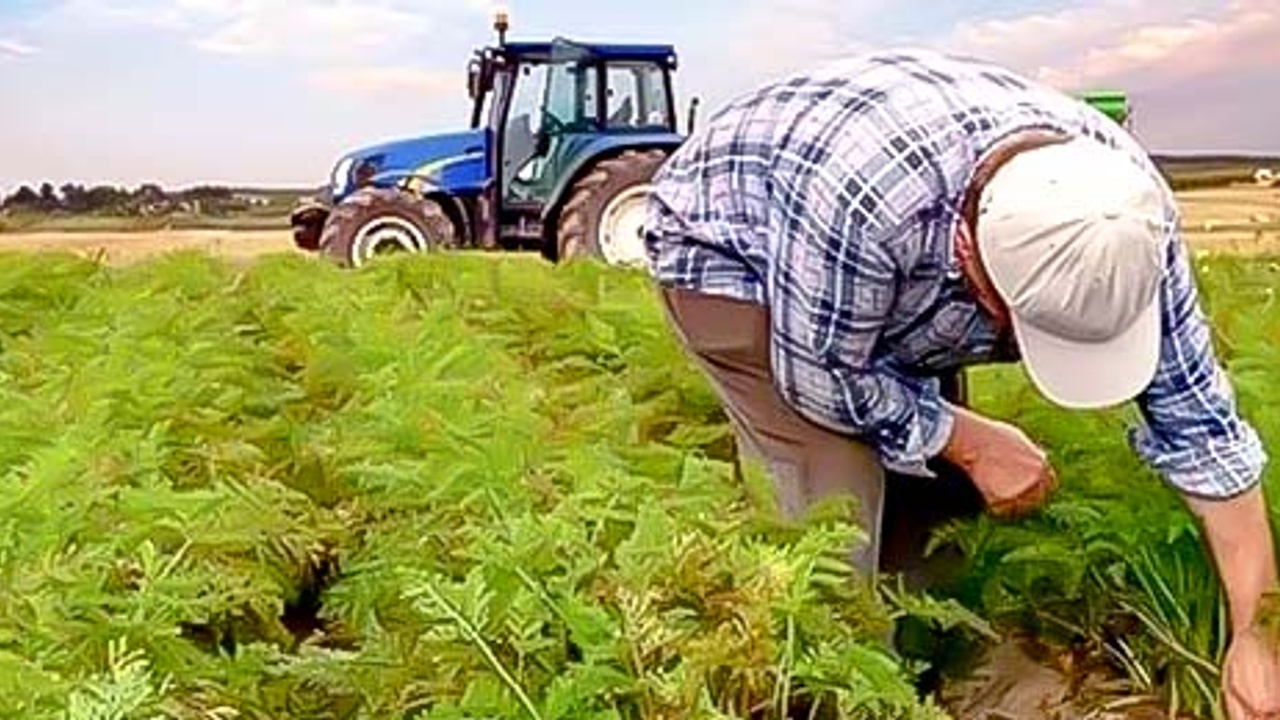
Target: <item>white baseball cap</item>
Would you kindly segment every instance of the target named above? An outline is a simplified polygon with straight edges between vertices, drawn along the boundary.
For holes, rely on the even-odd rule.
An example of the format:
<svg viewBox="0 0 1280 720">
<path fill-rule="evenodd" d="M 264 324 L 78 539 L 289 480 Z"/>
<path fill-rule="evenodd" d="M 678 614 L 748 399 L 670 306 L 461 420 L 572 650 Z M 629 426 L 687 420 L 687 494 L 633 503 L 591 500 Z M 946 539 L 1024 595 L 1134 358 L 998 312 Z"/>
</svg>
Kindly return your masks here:
<svg viewBox="0 0 1280 720">
<path fill-rule="evenodd" d="M 994 286 L 1007 305 L 1024 365 L 1035 386 L 1051 401 L 1067 408 L 1098 408 L 1116 405 L 1134 398 L 1148 386 L 1157 370 L 1161 341 L 1160 288 L 1165 266 L 1166 239 L 1164 233 L 1165 196 L 1162 185 L 1124 152 L 1084 137 L 1028 150 L 1016 154 L 996 171 L 979 197 L 977 239 L 981 260 Z"/>
</svg>

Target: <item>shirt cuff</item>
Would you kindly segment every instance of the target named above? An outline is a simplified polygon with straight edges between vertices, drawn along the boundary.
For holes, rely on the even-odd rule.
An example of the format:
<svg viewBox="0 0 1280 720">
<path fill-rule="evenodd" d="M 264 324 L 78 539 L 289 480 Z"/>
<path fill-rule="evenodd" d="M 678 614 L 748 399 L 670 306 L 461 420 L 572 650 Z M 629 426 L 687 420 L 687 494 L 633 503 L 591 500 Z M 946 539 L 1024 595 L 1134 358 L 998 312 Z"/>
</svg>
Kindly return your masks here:
<svg viewBox="0 0 1280 720">
<path fill-rule="evenodd" d="M 1268 461 L 1268 456 L 1256 432 L 1247 422 L 1239 421 L 1237 437 L 1228 438 L 1214 438 L 1198 441 L 1187 447 L 1174 447 L 1162 442 L 1146 427 L 1132 428 L 1128 435 L 1131 448 L 1175 489 L 1188 495 L 1211 500 L 1226 500 L 1250 490 L 1260 482 L 1263 470 Z"/>
<path fill-rule="evenodd" d="M 881 448 L 881 461 L 885 469 L 898 474 L 923 478 L 934 478 L 938 475 L 928 466 L 928 462 L 941 454 L 950 439 L 954 422 L 954 412 L 936 392 L 921 393 L 916 410 L 916 421 L 913 425 L 906 443 L 900 448 Z"/>
</svg>

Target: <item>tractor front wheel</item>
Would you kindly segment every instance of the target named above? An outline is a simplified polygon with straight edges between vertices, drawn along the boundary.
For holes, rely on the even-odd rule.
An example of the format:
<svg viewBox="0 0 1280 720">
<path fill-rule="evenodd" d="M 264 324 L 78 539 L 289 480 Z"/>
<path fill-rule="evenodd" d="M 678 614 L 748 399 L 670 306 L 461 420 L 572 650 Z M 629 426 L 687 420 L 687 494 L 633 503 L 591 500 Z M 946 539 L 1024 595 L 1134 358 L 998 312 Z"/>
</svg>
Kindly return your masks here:
<svg viewBox="0 0 1280 720">
<path fill-rule="evenodd" d="M 641 266 L 647 263 L 643 234 L 643 226 L 652 177 L 667 156 L 662 150 L 628 151 L 601 161 L 576 183 L 560 215 L 557 231 L 556 259 L 562 262 L 578 257 L 596 257 L 612 265 Z"/>
<path fill-rule="evenodd" d="M 327 220 L 319 244 L 322 254 L 344 267 L 359 267 L 380 255 L 403 252 L 422 253 L 455 246 L 457 233 L 452 221 L 437 202 L 394 189 L 369 187 L 360 189 L 335 207 Z"/>
</svg>

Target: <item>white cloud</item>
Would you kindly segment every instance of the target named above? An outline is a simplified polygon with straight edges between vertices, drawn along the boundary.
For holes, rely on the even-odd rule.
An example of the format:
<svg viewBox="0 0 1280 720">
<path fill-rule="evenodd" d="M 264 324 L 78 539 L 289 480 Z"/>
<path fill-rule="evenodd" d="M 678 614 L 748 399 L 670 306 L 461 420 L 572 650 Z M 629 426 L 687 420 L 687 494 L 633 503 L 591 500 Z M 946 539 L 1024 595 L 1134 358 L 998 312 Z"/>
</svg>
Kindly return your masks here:
<svg viewBox="0 0 1280 720">
<path fill-rule="evenodd" d="M 222 0 L 65 0 L 60 12 L 64 19 L 77 18 L 78 23 L 118 23 L 155 27 L 178 33 L 202 51 L 230 56 L 281 58 L 311 63 L 346 63 L 358 58 L 386 58 L 405 51 L 474 20 L 488 7 L 482 0 L 419 0 Z"/>
<path fill-rule="evenodd" d="M 35 47 L 13 38 L 0 38 L 0 58 L 20 58 L 36 54 L 38 51 Z"/>
<path fill-rule="evenodd" d="M 754 86 L 816 62 L 854 53 L 870 47 L 865 34 L 858 31 L 889 5 L 889 0 L 741 0 L 735 12 L 711 32 L 698 37 L 697 42 L 687 41 L 680 45 L 682 60 L 677 81 L 681 94 L 696 95 L 703 101 L 700 117 L 706 117 L 734 96 Z"/>
<path fill-rule="evenodd" d="M 310 61 L 354 58 L 381 50 L 404 47 L 416 37 L 422 37 L 434 28 L 425 12 L 411 12 L 393 3 L 334 1 L 303 9 L 286 0 L 262 0 L 255 2 L 243 2 L 233 15 L 222 8 L 200 12 L 211 28 L 195 41 L 198 48 L 216 53 L 250 56 L 285 56 Z"/>
<path fill-rule="evenodd" d="M 737 93 L 801 67 L 862 50 L 900 45 L 931 46 L 984 57 L 1068 91 L 1100 87 L 1126 89 L 1135 104 L 1138 137 L 1154 150 L 1277 151 L 1274 118 L 1280 116 L 1280 95 L 1276 72 L 1280 65 L 1280 4 L 1271 0 L 1097 0 L 1047 12 L 1017 11 L 999 18 L 978 16 L 928 35 L 897 37 L 881 35 L 878 20 L 904 11 L 889 7 L 888 0 L 742 0 L 739 9 L 714 40 L 685 55 L 682 85 L 702 95 L 711 109 Z"/>
<path fill-rule="evenodd" d="M 888 0 L 744 0 L 739 12 L 723 32 L 725 51 L 716 65 L 716 75 L 726 80 L 743 77 L 751 84 L 804 65 L 863 50 L 897 44 L 932 45 L 1005 63 L 1020 71 L 1058 85 L 1077 86 L 1118 82 L 1147 82 L 1155 78 L 1183 77 L 1280 67 L 1280 5 L 1273 0 L 1100 0 L 1051 12 L 1031 12 L 1002 18 L 967 20 L 933 37 L 885 38 L 873 33 L 876 17 L 892 11 Z"/>
<path fill-rule="evenodd" d="M 460 71 L 447 71 L 404 66 L 352 66 L 333 68 L 313 73 L 308 79 L 313 86 L 330 91 L 354 94 L 399 96 L 408 93 L 421 100 L 430 100 L 434 98 L 456 98 L 466 91 Z"/>
<path fill-rule="evenodd" d="M 1050 14 L 1028 15 L 1005 20 L 978 21 L 964 24 L 942 42 L 948 47 L 1003 62 L 1057 86 L 1076 88 L 1087 86 L 1124 83 L 1148 86 L 1175 78 L 1205 77 L 1215 72 L 1237 72 L 1280 66 L 1280 45 L 1274 41 L 1280 31 L 1280 7 L 1271 0 L 1237 0 L 1227 3 L 1164 2 L 1155 3 L 1132 0 L 1108 0 L 1083 8 L 1073 8 Z"/>
<path fill-rule="evenodd" d="M 749 74 L 787 72 L 805 64 L 854 53 L 868 47 L 865 36 L 859 37 L 855 30 L 889 6 L 885 0 L 757 0 L 743 4 L 742 11 L 725 30 L 725 36 L 733 38 L 732 51 L 725 57 L 740 73 Z"/>
<path fill-rule="evenodd" d="M 187 27 L 182 0 L 169 4 L 158 2 L 127 2 L 123 0 L 64 0 L 41 19 L 46 24 L 56 26 L 109 28 L 115 26 L 138 25 L 179 30 Z"/>
<path fill-rule="evenodd" d="M 1136 135 L 1147 146 L 1157 150 L 1244 152 L 1273 152 L 1277 149 L 1273 118 L 1280 116 L 1280 95 L 1275 72 L 1280 65 L 1280 6 L 1273 0 L 1234 0 L 1212 3 L 1207 0 L 1168 0 L 1158 3 L 1135 0 L 1106 0 L 1085 8 L 1074 8 L 1056 13 L 965 23 L 940 42 L 946 47 L 987 57 L 1066 90 L 1106 87 L 1127 90 L 1135 106 Z"/>
</svg>

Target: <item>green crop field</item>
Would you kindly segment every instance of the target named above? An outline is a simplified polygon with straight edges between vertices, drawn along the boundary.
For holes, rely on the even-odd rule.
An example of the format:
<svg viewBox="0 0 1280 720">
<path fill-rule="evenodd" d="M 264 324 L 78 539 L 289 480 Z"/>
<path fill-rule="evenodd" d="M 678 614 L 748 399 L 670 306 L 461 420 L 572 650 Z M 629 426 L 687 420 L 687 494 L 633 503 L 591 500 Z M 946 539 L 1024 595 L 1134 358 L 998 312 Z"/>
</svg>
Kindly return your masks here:
<svg viewBox="0 0 1280 720">
<path fill-rule="evenodd" d="M 931 599 L 870 588 L 844 566 L 841 551 L 861 535 L 836 505 L 794 525 L 777 519 L 758 468 L 734 468 L 732 438 L 710 391 L 672 341 L 643 278 L 586 264 L 558 267 L 515 257 L 404 256 L 352 273 L 288 253 L 237 265 L 199 252 L 181 252 L 118 267 L 68 255 L 11 253 L 0 263 L 0 717 L 43 719 L 588 718 L 945 718 L 954 706 L 914 692 L 933 656 L 897 658 L 883 642 L 893 618 L 909 615 L 975 644 L 999 637 L 1032 636 L 1059 668 L 1121 682 L 1113 697 L 1155 697 L 1166 707 L 1212 717 L 1222 642 L 1222 602 L 1190 516 L 1123 443 L 1129 411 L 1082 414 L 1053 410 L 1034 395 L 1015 366 L 975 371 L 976 406 L 1021 424 L 1050 449 L 1064 486 L 1044 512 L 1021 523 L 971 521 L 940 536 L 964 548 L 969 566 L 960 585 Z M 1245 412 L 1272 446 L 1280 439 L 1280 310 L 1274 299 L 1280 268 L 1271 258 L 1214 257 L 1198 266 L 1206 301 Z"/>
</svg>

